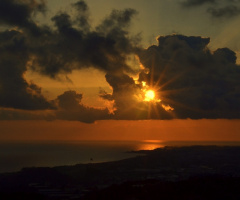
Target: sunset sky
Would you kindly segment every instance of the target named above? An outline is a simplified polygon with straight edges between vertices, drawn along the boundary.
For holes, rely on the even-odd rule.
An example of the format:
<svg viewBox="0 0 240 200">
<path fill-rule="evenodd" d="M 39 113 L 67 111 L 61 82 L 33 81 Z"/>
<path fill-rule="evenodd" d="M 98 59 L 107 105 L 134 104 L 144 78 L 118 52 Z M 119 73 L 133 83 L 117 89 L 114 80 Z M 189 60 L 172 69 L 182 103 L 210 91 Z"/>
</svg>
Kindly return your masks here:
<svg viewBox="0 0 240 200">
<path fill-rule="evenodd" d="M 0 0 L 0 140 L 69 140 L 108 139 L 141 140 L 145 139 L 166 140 L 239 140 L 240 114 L 240 0 L 84 0 Z"/>
</svg>

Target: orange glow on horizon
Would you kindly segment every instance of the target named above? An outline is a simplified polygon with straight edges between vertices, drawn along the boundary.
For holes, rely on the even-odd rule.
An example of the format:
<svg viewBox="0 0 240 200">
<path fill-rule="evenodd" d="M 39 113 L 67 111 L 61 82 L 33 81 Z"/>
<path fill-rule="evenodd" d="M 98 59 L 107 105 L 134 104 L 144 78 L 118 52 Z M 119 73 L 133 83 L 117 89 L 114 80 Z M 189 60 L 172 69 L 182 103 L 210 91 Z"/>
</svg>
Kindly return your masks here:
<svg viewBox="0 0 240 200">
<path fill-rule="evenodd" d="M 240 141 L 239 128 L 240 130 L 240 120 L 226 120 L 222 119 L 212 120 L 205 119 L 199 120 L 140 120 L 136 121 L 126 120 L 111 120 L 97 121 L 92 124 L 86 124 L 75 121 L 64 121 L 60 120 L 52 121 L 42 121 L 38 120 L 26 121 L 0 121 L 0 141 L 14 140 L 19 141 L 26 141 L 33 140 L 37 141 L 46 140 L 62 140 L 66 141 L 91 140 L 139 140 L 145 140 L 145 143 L 154 145 L 162 142 L 160 141 Z M 159 143 L 155 140 L 160 140 Z"/>
</svg>

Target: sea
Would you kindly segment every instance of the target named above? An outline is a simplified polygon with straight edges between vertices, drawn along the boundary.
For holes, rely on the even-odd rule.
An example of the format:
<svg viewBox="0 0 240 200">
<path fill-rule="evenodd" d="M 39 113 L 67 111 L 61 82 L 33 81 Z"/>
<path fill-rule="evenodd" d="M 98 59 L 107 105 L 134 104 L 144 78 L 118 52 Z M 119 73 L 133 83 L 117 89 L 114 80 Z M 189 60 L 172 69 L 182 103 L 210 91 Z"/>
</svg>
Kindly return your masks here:
<svg viewBox="0 0 240 200">
<path fill-rule="evenodd" d="M 240 142 L 231 142 L 199 141 L 172 141 L 150 140 L 142 140 L 140 141 L 46 141 L 6 142 L 0 142 L 0 173 L 20 171 L 22 168 L 31 167 L 48 167 L 72 165 L 78 164 L 106 162 L 120 160 L 137 156 L 139 154 L 133 153 L 133 151 L 148 150 L 153 150 L 157 148 L 163 148 L 166 146 L 182 146 L 205 145 L 232 146 L 240 146 Z"/>
</svg>

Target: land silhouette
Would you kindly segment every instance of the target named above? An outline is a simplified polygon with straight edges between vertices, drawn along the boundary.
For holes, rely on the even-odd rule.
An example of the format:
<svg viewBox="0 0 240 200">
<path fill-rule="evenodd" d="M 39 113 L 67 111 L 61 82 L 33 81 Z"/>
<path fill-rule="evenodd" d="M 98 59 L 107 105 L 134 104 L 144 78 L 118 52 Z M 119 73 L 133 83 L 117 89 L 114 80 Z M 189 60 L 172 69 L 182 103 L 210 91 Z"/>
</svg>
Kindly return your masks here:
<svg viewBox="0 0 240 200">
<path fill-rule="evenodd" d="M 158 149 L 128 152 L 126 153 L 136 153 L 136 157 L 113 162 L 97 163 L 79 164 L 72 166 L 45 167 L 25 168 L 18 172 L 0 174 L 0 199 L 45 199 L 49 200 L 78 199 L 84 199 L 88 200 L 99 199 L 197 199 L 240 199 L 240 194 L 239 190 L 240 182 L 240 147 L 236 146 L 189 146 L 187 147 L 166 147 Z"/>
</svg>

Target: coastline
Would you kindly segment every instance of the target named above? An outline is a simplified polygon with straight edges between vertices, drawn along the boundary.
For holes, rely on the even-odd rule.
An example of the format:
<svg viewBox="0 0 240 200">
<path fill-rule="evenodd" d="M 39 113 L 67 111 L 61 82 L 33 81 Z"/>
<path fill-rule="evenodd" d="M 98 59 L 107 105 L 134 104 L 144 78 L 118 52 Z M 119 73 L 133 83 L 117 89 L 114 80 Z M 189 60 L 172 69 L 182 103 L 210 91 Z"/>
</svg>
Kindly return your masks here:
<svg viewBox="0 0 240 200">
<path fill-rule="evenodd" d="M 109 188 L 113 185 L 121 185 L 125 183 L 134 182 L 138 183 L 150 180 L 160 181 L 165 183 L 170 182 L 177 183 L 190 180 L 194 177 L 211 177 L 215 177 L 237 179 L 238 184 L 240 181 L 240 146 L 216 146 L 196 146 L 174 147 L 167 147 L 144 152 L 145 154 L 117 161 L 98 163 L 79 164 L 70 166 L 46 167 L 25 168 L 18 172 L 10 173 L 0 173 L 0 194 L 4 193 L 10 195 L 15 192 L 23 193 L 27 191 L 31 191 L 35 194 L 42 195 L 47 199 L 52 195 L 53 191 L 63 197 L 65 194 L 69 194 L 69 190 L 77 192 L 78 190 L 79 200 L 81 195 L 90 194 L 96 190 L 100 191 L 105 188 Z M 44 193 L 45 190 L 52 191 L 48 193 Z"/>
<path fill-rule="evenodd" d="M 218 146 L 240 146 L 240 142 L 224 141 L 171 141 L 149 140 L 143 140 L 139 141 L 39 141 L 35 142 L 31 141 L 21 142 L 1 142 L 0 149 L 0 173 L 7 172 L 16 172 L 25 167 L 51 167 L 65 165 L 72 165 L 79 164 L 108 162 L 121 160 L 127 158 L 135 157 L 139 153 L 149 150 L 153 150 L 157 148 L 163 148 L 166 146 L 172 146 L 177 147 L 198 145 L 203 146 L 215 145 Z"/>
</svg>

